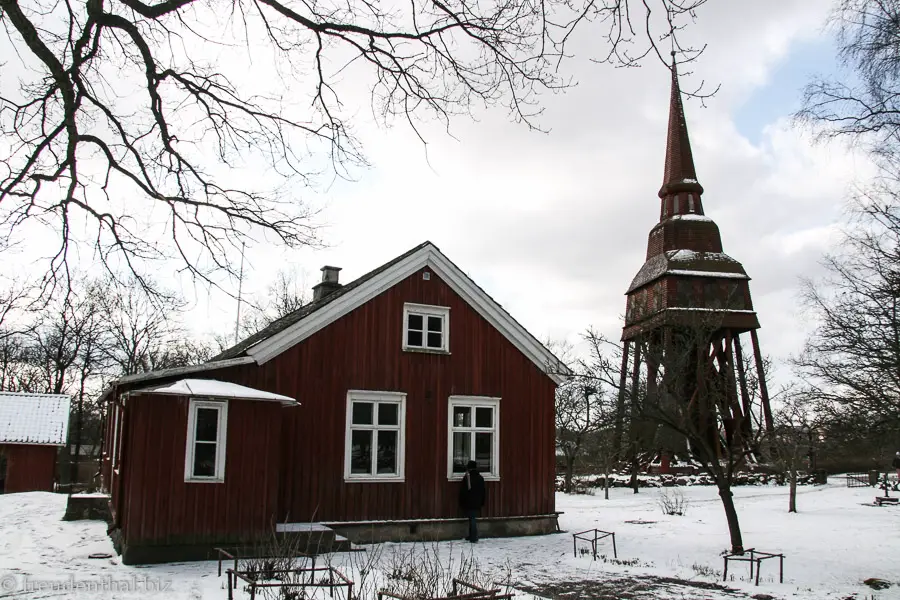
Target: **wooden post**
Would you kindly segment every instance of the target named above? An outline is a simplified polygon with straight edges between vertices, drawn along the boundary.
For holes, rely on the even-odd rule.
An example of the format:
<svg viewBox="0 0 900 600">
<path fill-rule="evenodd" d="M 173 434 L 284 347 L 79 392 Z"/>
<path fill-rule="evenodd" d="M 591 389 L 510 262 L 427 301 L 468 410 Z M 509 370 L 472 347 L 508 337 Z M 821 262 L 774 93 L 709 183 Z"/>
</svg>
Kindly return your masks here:
<svg viewBox="0 0 900 600">
<path fill-rule="evenodd" d="M 748 390 L 739 333 L 734 338 L 735 365 L 736 364 L 742 403 L 745 429 L 744 432 L 747 439 L 752 439 L 752 408 Z"/>
<path fill-rule="evenodd" d="M 744 413 L 738 399 L 738 394 L 735 369 L 734 368 L 735 356 L 733 350 L 733 344 L 735 337 L 729 329 L 726 333 L 724 350 L 726 367 L 725 378 L 727 404 L 732 418 L 732 434 L 733 445 L 740 450 L 744 450 L 744 444 L 750 440 L 749 436 L 745 436 L 746 431 L 744 423 L 751 417 Z"/>
<path fill-rule="evenodd" d="M 637 474 L 638 466 L 637 461 L 638 425 L 637 427 L 639 410 L 638 401 L 638 395 L 640 368 L 641 352 L 640 345 L 636 343 L 634 351 L 634 362 L 632 370 L 630 397 L 631 414 L 630 425 L 630 448 L 631 470 L 631 483 L 634 494 L 638 493 L 638 485 Z"/>
<path fill-rule="evenodd" d="M 760 393 L 766 431 L 770 433 L 774 431 L 773 419 L 769 402 L 769 398 L 761 354 L 756 330 L 751 330 L 751 339 L 753 347 L 760 389 Z"/>
<path fill-rule="evenodd" d="M 625 340 L 623 347 L 622 360 L 620 370 L 619 386 L 616 409 L 613 438 L 613 448 L 617 458 L 621 456 L 622 438 L 624 423 L 626 387 L 628 364 L 629 353 L 631 342 Z"/>
</svg>

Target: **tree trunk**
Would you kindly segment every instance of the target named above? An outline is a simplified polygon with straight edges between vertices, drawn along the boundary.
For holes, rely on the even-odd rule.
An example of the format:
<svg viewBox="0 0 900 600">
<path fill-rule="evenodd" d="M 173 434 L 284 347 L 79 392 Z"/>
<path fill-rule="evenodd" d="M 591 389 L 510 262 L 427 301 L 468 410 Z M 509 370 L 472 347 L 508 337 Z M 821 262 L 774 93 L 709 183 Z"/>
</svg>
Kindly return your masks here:
<svg viewBox="0 0 900 600">
<path fill-rule="evenodd" d="M 75 492 L 75 486 L 78 479 L 78 471 L 80 459 L 83 421 L 83 403 L 84 391 L 82 382 L 82 389 L 78 397 L 74 429 L 75 443 L 74 456 L 70 455 L 69 494 Z M 67 445 L 65 450 L 69 451 L 71 446 Z"/>
<path fill-rule="evenodd" d="M 731 546 L 731 552 L 735 554 L 743 554 L 744 551 L 741 532 L 736 509 L 733 500 L 733 495 L 729 488 L 719 487 L 719 494 L 723 504 L 728 524 Z"/>
<path fill-rule="evenodd" d="M 636 451 L 633 450 L 631 460 L 631 475 L 630 484 L 633 490 L 634 495 L 639 493 L 638 468 L 638 461 Z"/>
<path fill-rule="evenodd" d="M 791 469 L 789 477 L 790 477 L 789 494 L 789 513 L 796 513 L 797 511 L 796 503 L 797 485 L 797 474 L 796 470 Z"/>
<path fill-rule="evenodd" d="M 604 471 L 604 499 L 609 501 L 609 490 L 610 484 L 609 480 L 610 474 L 610 470 L 609 463 L 606 461 Z"/>
<path fill-rule="evenodd" d="M 575 460 L 574 455 L 570 455 L 566 454 L 566 463 L 565 486 L 565 493 L 570 494 L 572 493 L 572 481 L 573 471 Z"/>
</svg>

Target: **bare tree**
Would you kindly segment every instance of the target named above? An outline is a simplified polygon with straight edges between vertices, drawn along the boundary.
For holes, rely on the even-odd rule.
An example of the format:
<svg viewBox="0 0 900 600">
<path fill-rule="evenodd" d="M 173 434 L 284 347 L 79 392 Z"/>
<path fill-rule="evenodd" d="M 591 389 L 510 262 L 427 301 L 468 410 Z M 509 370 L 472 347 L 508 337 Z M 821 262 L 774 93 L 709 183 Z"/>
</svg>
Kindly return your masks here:
<svg viewBox="0 0 900 600">
<path fill-rule="evenodd" d="M 301 308 L 310 301 L 309 295 L 305 287 L 303 279 L 296 269 L 280 269 L 261 298 L 256 298 L 248 304 L 248 309 L 242 316 L 239 326 L 239 335 L 248 336 L 256 333 L 275 321 Z M 230 346 L 226 337 L 220 343 L 224 348 Z"/>
<path fill-rule="evenodd" d="M 567 380 L 557 388 L 556 411 L 557 446 L 563 454 L 566 463 L 565 492 L 572 493 L 572 478 L 577 464 L 583 458 L 590 458 L 601 465 L 604 475 L 604 493 L 607 500 L 611 472 L 621 457 L 621 448 L 614 433 L 616 425 L 623 416 L 618 411 L 615 352 L 618 347 L 590 327 L 582 337 L 587 348 L 583 356 L 577 359 L 573 358 L 574 348 L 567 344 L 550 344 L 557 356 L 570 365 L 571 374 Z"/>
<path fill-rule="evenodd" d="M 837 250 L 824 258 L 826 275 L 819 280 L 804 282 L 805 306 L 816 327 L 794 365 L 808 386 L 829 437 L 829 446 L 866 448 L 878 464 L 882 449 L 900 443 L 897 433 L 900 422 L 900 259 L 900 0 L 839 0 L 831 19 L 838 33 L 839 59 L 854 76 L 815 80 L 808 85 L 799 119 L 815 127 L 821 137 L 846 139 L 869 151 L 880 168 L 875 178 L 853 197 L 850 219 Z"/>
<path fill-rule="evenodd" d="M 857 76 L 813 80 L 805 89 L 803 108 L 797 115 L 800 120 L 816 127 L 822 137 L 843 137 L 860 142 L 890 163 L 895 163 L 900 153 L 900 94 L 900 0 L 838 0 L 831 20 L 838 34 L 839 58 L 843 65 Z"/>
<path fill-rule="evenodd" d="M 16 282 L 12 283 L 0 291 L 0 340 L 15 334 L 16 330 L 10 326 L 16 315 L 16 313 L 21 311 L 28 304 L 29 294 L 28 287 L 20 285 Z"/>
<path fill-rule="evenodd" d="M 658 46 L 674 47 L 686 61 L 703 49 L 680 46 L 677 35 L 707 0 L 567 0 L 446 3 L 441 1 L 386 4 L 363 1 L 234 0 L 216 5 L 190 0 L 92 0 L 82 3 L 41 0 L 0 0 L 0 19 L 6 35 L 0 79 L 21 82 L 16 90 L 9 85 L 0 100 L 0 130 L 6 143 L 0 161 L 0 241 L 8 241 L 25 223 L 41 223 L 60 236 L 48 259 L 48 283 L 66 280 L 77 229 L 105 263 L 123 265 L 146 287 L 144 261 L 172 257 L 194 276 L 209 282 L 212 271 L 233 271 L 232 252 L 262 236 L 290 247 L 316 243 L 317 233 L 308 205 L 299 200 L 303 185 L 315 185 L 319 175 L 342 175 L 366 161 L 350 126 L 358 107 L 347 102 L 343 79 L 367 83 L 373 111 L 385 124 L 398 117 L 415 128 L 422 118 L 450 119 L 480 105 L 502 105 L 515 120 L 537 127 L 540 92 L 565 88 L 571 82 L 557 72 L 575 28 L 591 21 L 599 27 L 598 61 L 631 66 L 652 54 L 667 63 Z M 154 228 L 138 214 L 164 218 L 163 228 Z M 251 83 L 241 81 L 250 70 L 265 71 Z M 242 176 L 247 169 L 268 177 Z"/>
<path fill-rule="evenodd" d="M 666 439 L 665 446 L 679 445 L 714 481 L 725 511 L 733 553 L 743 553 L 743 540 L 737 511 L 731 490 L 737 473 L 754 460 L 759 449 L 760 421 L 757 415 L 761 412 L 757 395 L 738 396 L 728 337 L 731 333 L 718 325 L 716 315 L 698 316 L 693 325 L 684 324 L 661 335 L 647 335 L 640 340 L 640 354 L 649 366 L 643 393 L 632 394 L 636 403 L 633 421 L 639 446 L 659 445 L 661 439 Z M 745 373 L 752 370 L 751 364 L 744 364 Z"/>
<path fill-rule="evenodd" d="M 900 200 L 891 187 L 873 188 L 856 203 L 853 222 L 846 230 L 838 251 L 824 258 L 826 275 L 818 281 L 806 281 L 804 288 L 805 307 L 816 324 L 800 356 L 795 359 L 795 368 L 809 386 L 808 391 L 819 404 L 819 411 L 836 419 L 864 417 L 867 430 L 895 430 L 900 421 Z"/>
<path fill-rule="evenodd" d="M 576 378 L 580 376 L 595 396 L 594 407 L 596 430 L 590 438 L 589 453 L 600 466 L 604 476 L 604 498 L 608 500 L 611 474 L 614 468 L 621 463 L 626 454 L 622 442 L 622 431 L 630 425 L 631 412 L 626 404 L 617 380 L 621 355 L 621 346 L 608 340 L 594 329 L 589 328 L 582 336 L 588 348 L 587 355 L 578 360 L 575 371 Z"/>
<path fill-rule="evenodd" d="M 185 302 L 169 293 L 148 297 L 134 280 L 119 284 L 114 277 L 104 281 L 105 293 L 101 296 L 98 308 L 102 313 L 105 324 L 106 341 L 104 350 L 116 376 L 121 376 L 150 371 L 171 366 L 171 344 L 181 333 L 179 318 L 185 306 Z"/>
<path fill-rule="evenodd" d="M 765 434 L 763 441 L 770 463 L 782 477 L 787 479 L 789 487 L 788 512 L 797 512 L 797 490 L 799 474 L 810 462 L 814 436 L 818 435 L 818 424 L 809 399 L 800 390 L 792 389 L 781 392 L 781 404 L 774 412 L 775 429 Z"/>
<path fill-rule="evenodd" d="M 96 365 L 95 357 L 101 344 L 96 290 L 87 285 L 72 290 L 64 297 L 51 303 L 39 311 L 37 317 L 29 327 L 25 336 L 27 340 L 25 359 L 40 375 L 40 391 L 53 394 L 72 393 L 77 385 L 79 364 L 86 361 Z"/>
<path fill-rule="evenodd" d="M 556 393 L 556 414 L 557 446 L 562 452 L 565 459 L 565 493 L 572 493 L 573 487 L 572 480 L 576 463 L 585 451 L 589 438 L 601 429 L 602 424 L 600 410 L 601 403 L 597 397 L 598 389 L 590 385 L 586 385 L 582 378 L 575 377 L 559 386 Z"/>
</svg>

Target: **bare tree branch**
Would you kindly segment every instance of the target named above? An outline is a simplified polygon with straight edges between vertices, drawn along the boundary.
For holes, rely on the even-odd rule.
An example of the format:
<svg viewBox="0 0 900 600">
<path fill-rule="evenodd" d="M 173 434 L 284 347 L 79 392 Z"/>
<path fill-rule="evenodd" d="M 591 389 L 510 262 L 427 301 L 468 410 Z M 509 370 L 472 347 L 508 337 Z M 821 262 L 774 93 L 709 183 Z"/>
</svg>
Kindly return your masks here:
<svg viewBox="0 0 900 600">
<path fill-rule="evenodd" d="M 86 244 L 114 275 L 123 266 L 145 291 L 153 292 L 147 261 L 174 259 L 193 277 L 215 285 L 214 273 L 233 272 L 232 258 L 241 245 L 265 238 L 291 248 L 319 243 L 315 212 L 302 198 L 302 191 L 315 188 L 321 177 L 348 177 L 367 162 L 349 124 L 355 107 L 343 104 L 345 74 L 367 83 L 374 112 L 386 123 L 399 116 L 423 138 L 418 123 L 429 117 L 446 123 L 480 105 L 505 107 L 512 119 L 539 128 L 541 92 L 564 89 L 572 83 L 557 71 L 575 27 L 593 22 L 600 28 L 600 62 L 631 66 L 647 56 L 665 57 L 658 47 L 663 42 L 690 61 L 701 49 L 681 47 L 677 35 L 707 0 L 561 0 L 534 2 L 530 0 L 428 0 L 384 5 L 363 0 L 235 0 L 218 6 L 191 0 L 90 0 L 80 3 L 45 0 L 0 0 L 0 21 L 16 59 L 0 64 L 0 77 L 11 80 L 25 73 L 17 90 L 9 89 L 0 104 L 0 242 L 11 243 L 33 223 L 57 233 L 58 243 L 48 254 L 45 288 L 70 283 L 74 244 Z M 284 79 L 247 84 L 245 56 L 271 63 Z M 236 65 L 214 58 L 221 48 L 242 59 Z M 240 177 L 245 173 L 265 173 L 265 177 Z M 164 218 L 165 229 L 153 228 Z"/>
</svg>

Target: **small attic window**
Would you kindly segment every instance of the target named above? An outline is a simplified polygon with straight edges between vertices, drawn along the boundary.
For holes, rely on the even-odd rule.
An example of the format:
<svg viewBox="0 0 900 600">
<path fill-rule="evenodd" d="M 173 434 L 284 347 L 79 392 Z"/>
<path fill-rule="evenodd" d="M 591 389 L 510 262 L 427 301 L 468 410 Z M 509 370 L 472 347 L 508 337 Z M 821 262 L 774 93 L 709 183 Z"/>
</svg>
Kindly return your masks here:
<svg viewBox="0 0 900 600">
<path fill-rule="evenodd" d="M 449 352 L 449 307 L 405 303 L 404 308 L 403 350 L 420 350 L 440 352 Z"/>
<path fill-rule="evenodd" d="M 423 271 L 422 278 L 423 280 L 428 281 L 431 279 L 431 273 L 427 271 L 425 271 L 424 273 Z"/>
</svg>

